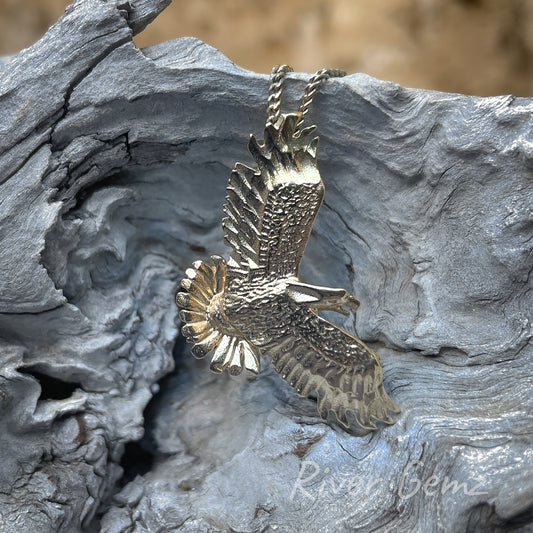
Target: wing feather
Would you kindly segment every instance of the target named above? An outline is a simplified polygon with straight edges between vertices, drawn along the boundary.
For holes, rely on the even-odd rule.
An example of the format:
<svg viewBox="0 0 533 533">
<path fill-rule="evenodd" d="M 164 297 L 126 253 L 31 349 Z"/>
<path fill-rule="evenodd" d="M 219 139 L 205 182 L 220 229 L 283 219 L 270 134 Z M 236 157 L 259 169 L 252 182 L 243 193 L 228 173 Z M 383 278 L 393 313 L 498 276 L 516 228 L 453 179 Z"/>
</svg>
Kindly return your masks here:
<svg viewBox="0 0 533 533">
<path fill-rule="evenodd" d="M 256 270 L 268 275 L 295 276 L 305 249 L 313 223 L 323 198 L 324 189 L 316 164 L 316 140 L 308 145 L 304 138 L 293 139 L 296 115 L 285 115 L 278 125 L 268 127 L 265 132 L 265 145 L 260 145 L 252 135 L 248 146 L 258 166 L 258 171 L 240 163 L 236 164 L 230 175 L 224 209 L 225 217 L 222 222 L 226 244 L 233 248 L 228 275 Z M 303 137 L 313 130 L 305 130 Z"/>
<path fill-rule="evenodd" d="M 395 422 L 388 412 L 399 413 L 400 409 L 388 395 L 383 385 L 383 372 L 378 357 L 359 340 L 309 310 L 304 310 L 305 317 L 293 318 L 290 330 L 284 340 L 283 349 L 279 349 L 279 340 L 267 350 L 271 353 L 274 369 L 302 396 L 307 396 L 313 391 L 317 392 L 318 410 L 322 418 L 327 419 L 331 411 L 345 428 L 350 428 L 350 412 L 360 426 L 367 429 L 375 429 L 374 420 L 390 424 Z"/>
</svg>

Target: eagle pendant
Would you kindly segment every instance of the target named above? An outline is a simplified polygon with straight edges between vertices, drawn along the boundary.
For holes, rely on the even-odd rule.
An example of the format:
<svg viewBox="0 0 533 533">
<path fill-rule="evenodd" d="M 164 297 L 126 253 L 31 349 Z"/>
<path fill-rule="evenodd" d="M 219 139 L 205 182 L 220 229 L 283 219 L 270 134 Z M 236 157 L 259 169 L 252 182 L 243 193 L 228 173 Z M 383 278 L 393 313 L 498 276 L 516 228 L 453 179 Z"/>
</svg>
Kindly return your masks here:
<svg viewBox="0 0 533 533">
<path fill-rule="evenodd" d="M 319 415 L 326 421 L 333 414 L 344 429 L 353 428 L 353 419 L 364 429 L 376 429 L 375 420 L 388 424 L 395 422 L 388 412 L 399 413 L 400 409 L 384 389 L 380 359 L 361 341 L 320 316 L 318 310 L 334 311 L 347 315 L 359 307 L 359 302 L 344 289 L 309 285 L 298 280 L 299 266 L 324 195 L 324 185 L 318 170 L 316 157 L 318 137 L 307 140 L 315 126 L 305 128 L 295 136 L 296 125 L 301 113 L 281 114 L 277 122 L 266 127 L 264 144 L 259 144 L 252 134 L 248 148 L 258 166 L 257 171 L 238 162 L 230 174 L 222 224 L 225 243 L 233 249 L 227 262 L 220 256 L 211 256 L 211 262 L 197 261 L 188 269 L 176 297 L 183 326 L 182 333 L 193 345 L 192 354 L 199 359 L 214 351 L 210 364 L 211 371 L 220 373 L 227 369 L 230 374 L 239 375 L 244 368 L 256 374 L 260 372 L 260 356 L 269 356 L 277 373 L 304 397 L 316 392 Z"/>
</svg>

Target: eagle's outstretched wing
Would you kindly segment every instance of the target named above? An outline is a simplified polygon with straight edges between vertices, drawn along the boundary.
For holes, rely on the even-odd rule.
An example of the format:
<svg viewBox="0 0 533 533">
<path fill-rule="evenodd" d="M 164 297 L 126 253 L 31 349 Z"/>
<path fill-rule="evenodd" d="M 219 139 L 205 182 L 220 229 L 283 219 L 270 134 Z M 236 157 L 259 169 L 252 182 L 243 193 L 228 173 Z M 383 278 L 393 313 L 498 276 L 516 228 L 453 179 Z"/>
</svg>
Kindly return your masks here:
<svg viewBox="0 0 533 533">
<path fill-rule="evenodd" d="M 331 411 L 335 414 L 340 424 L 346 428 L 350 427 L 350 413 L 361 427 L 368 429 L 376 429 L 373 419 L 390 425 L 394 421 L 388 412 L 400 413 L 400 409 L 388 395 L 383 386 L 383 372 L 377 356 L 362 342 L 318 315 L 312 310 L 289 304 L 288 314 L 292 317 L 285 322 L 284 334 L 264 350 L 271 355 L 275 370 L 302 396 L 307 396 L 313 391 L 317 392 L 318 410 L 323 419 L 327 419 Z"/>
<path fill-rule="evenodd" d="M 324 195 L 324 187 L 317 169 L 316 159 L 317 137 L 307 144 L 307 137 L 314 127 L 304 129 L 298 137 L 293 137 L 298 114 L 283 115 L 276 125 L 267 126 L 265 133 L 265 143 L 261 146 L 252 135 L 249 142 L 249 149 L 258 166 L 258 171 L 237 162 L 230 175 L 224 211 L 226 215 L 222 223 L 225 234 L 225 241 L 233 250 L 228 266 L 228 276 L 253 272 L 255 276 L 274 276 L 279 277 L 296 276 L 314 221 Z"/>
</svg>

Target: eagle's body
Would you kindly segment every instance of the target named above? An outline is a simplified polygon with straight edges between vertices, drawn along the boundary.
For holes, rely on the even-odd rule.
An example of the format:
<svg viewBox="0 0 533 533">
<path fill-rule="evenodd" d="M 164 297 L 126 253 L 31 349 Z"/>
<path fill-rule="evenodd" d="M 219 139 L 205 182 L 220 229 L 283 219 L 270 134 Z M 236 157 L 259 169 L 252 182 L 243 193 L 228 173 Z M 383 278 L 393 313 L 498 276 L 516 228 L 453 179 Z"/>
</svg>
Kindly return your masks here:
<svg viewBox="0 0 533 533">
<path fill-rule="evenodd" d="M 238 163 L 230 175 L 223 225 L 226 243 L 234 248 L 229 261 L 213 256 L 214 266 L 197 261 L 182 284 L 186 292 L 178 293 L 177 302 L 183 309 L 181 315 L 186 324 L 182 331 L 194 345 L 193 354 L 201 358 L 214 349 L 211 369 L 219 372 L 227 368 L 232 374 L 240 373 L 243 367 L 259 373 L 259 355 L 270 356 L 278 373 L 302 395 L 317 391 L 319 412 L 324 419 L 332 410 L 344 426 L 350 425 L 346 413 L 351 412 L 362 427 L 375 428 L 371 418 L 392 424 L 388 411 L 400 411 L 384 390 L 378 357 L 359 340 L 317 315 L 318 309 L 328 309 L 347 314 L 345 307 L 355 310 L 360 303 L 343 289 L 332 289 L 304 284 L 298 280 L 298 269 L 315 219 L 324 195 L 324 187 L 316 163 L 317 138 L 307 145 L 306 136 L 315 128 L 307 128 L 297 137 L 293 136 L 298 115 L 282 115 L 277 124 L 266 127 L 264 146 L 251 137 L 250 150 L 259 167 L 258 172 Z"/>
</svg>

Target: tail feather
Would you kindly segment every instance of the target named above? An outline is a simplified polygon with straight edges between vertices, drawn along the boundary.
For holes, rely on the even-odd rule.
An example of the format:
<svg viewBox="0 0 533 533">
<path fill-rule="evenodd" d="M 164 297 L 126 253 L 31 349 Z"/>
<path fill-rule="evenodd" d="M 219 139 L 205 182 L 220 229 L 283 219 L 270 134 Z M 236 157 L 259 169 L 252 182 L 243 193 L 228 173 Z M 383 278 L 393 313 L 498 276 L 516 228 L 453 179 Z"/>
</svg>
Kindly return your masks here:
<svg viewBox="0 0 533 533">
<path fill-rule="evenodd" d="M 229 322 L 225 325 L 221 317 L 222 312 L 220 308 L 223 304 L 226 274 L 226 262 L 220 256 L 211 256 L 212 264 L 201 261 L 194 261 L 193 267 L 186 270 L 187 277 L 180 282 L 181 291 L 176 294 L 176 302 L 180 309 L 180 318 L 185 323 L 182 328 L 182 332 L 188 342 L 193 343 L 192 354 L 198 359 L 206 357 L 210 352 L 214 351 L 210 366 L 211 370 L 218 373 L 222 372 L 226 369 L 233 375 L 241 374 L 243 367 L 256 374 L 260 371 L 260 356 L 256 347 L 240 336 L 236 332 Z"/>
</svg>

